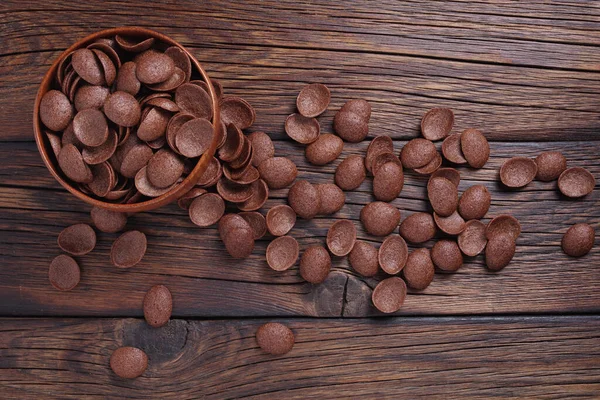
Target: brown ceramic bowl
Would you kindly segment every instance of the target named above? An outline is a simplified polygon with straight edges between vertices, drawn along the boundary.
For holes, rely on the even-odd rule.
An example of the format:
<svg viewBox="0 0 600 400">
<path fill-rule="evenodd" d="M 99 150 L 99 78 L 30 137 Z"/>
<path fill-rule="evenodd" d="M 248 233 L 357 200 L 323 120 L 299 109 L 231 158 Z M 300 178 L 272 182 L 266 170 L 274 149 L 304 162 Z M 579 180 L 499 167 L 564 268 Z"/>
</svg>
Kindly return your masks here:
<svg viewBox="0 0 600 400">
<path fill-rule="evenodd" d="M 154 31 L 137 27 L 120 27 L 96 32 L 76 42 L 61 54 L 55 61 L 45 75 L 39 89 L 35 100 L 33 120 L 34 133 L 38 149 L 45 164 L 53 176 L 61 185 L 78 198 L 92 205 L 113 211 L 133 213 L 151 210 L 173 202 L 189 191 L 203 174 L 214 155 L 218 144 L 217 125 L 215 125 L 215 134 L 209 148 L 200 158 L 198 163 L 187 177 L 179 184 L 161 196 L 137 203 L 127 204 L 121 204 L 106 202 L 87 195 L 71 184 L 70 180 L 61 171 L 43 129 L 39 114 L 39 107 L 43 95 L 51 89 L 57 72 L 58 65 L 68 54 L 77 49 L 85 47 L 97 39 L 119 35 L 135 37 L 153 37 L 157 40 L 172 46 L 178 46 L 189 56 L 192 64 L 192 69 L 199 73 L 208 84 L 209 92 L 213 105 L 212 121 L 220 121 L 220 110 L 216 93 L 207 73 L 192 54 L 176 41 L 164 35 Z"/>
</svg>

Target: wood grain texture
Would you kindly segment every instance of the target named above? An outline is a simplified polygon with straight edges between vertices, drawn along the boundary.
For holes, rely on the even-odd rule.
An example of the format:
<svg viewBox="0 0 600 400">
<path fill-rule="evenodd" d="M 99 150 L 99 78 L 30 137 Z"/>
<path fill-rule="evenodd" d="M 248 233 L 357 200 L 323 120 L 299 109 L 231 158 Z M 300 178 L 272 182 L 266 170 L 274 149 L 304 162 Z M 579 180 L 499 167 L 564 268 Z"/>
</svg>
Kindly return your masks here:
<svg viewBox="0 0 600 400">
<path fill-rule="evenodd" d="M 198 398 L 215 399 L 252 398 L 262 399 L 405 398 L 538 398 L 543 399 L 593 397 L 600 391 L 600 319 L 575 317 L 537 317 L 530 318 L 399 318 L 376 321 L 307 320 L 303 319 L 284 321 L 295 333 L 296 343 L 291 352 L 280 357 L 263 354 L 256 344 L 255 331 L 265 321 L 196 321 L 174 320 L 161 329 L 150 328 L 143 321 L 130 319 L 72 320 L 68 319 L 0 320 L 0 390 L 4 399 L 125 397 L 129 398 L 194 399 Z M 123 344 L 145 349 L 149 357 L 149 366 L 143 376 L 135 380 L 124 380 L 115 376 L 108 367 L 110 353 Z"/>
<path fill-rule="evenodd" d="M 0 147 L 0 164 L 7 166 L 0 171 L 0 231 L 5 236 L 0 245 L 0 255 L 3 265 L 15 267 L 0 269 L 0 315 L 50 316 L 54 315 L 141 316 L 141 302 L 146 291 L 154 284 L 166 284 L 176 296 L 174 315 L 182 317 L 287 316 L 341 316 L 356 317 L 379 314 L 370 304 L 371 290 L 384 275 L 371 279 L 360 278 L 349 266 L 346 258 L 334 259 L 332 276 L 323 285 L 310 285 L 300 278 L 297 265 L 286 272 L 274 272 L 267 267 L 264 256 L 270 237 L 258 240 L 254 253 L 247 260 L 234 260 L 227 255 L 214 227 L 202 230 L 191 223 L 185 212 L 174 205 L 130 218 L 128 229 L 140 229 L 148 235 L 149 249 L 142 263 L 126 272 L 111 266 L 109 260 L 110 247 L 116 235 L 100 233 L 97 247 L 92 253 L 78 258 L 83 271 L 81 284 L 73 292 L 59 293 L 48 284 L 47 271 L 50 260 L 61 252 L 55 243 L 59 232 L 67 225 L 89 221 L 89 207 L 67 195 L 44 169 L 33 143 L 9 143 Z M 548 313 L 598 312 L 600 308 L 600 269 L 600 251 L 597 246 L 586 257 L 575 259 L 565 256 L 560 247 L 561 236 L 573 223 L 586 222 L 600 230 L 600 194 L 598 190 L 581 200 L 566 200 L 556 190 L 556 183 L 533 182 L 524 189 L 510 191 L 498 185 L 497 173 L 503 161 L 516 154 L 532 157 L 544 150 L 562 150 L 571 165 L 587 167 L 600 182 L 600 142 L 491 143 L 491 159 L 482 170 L 461 167 L 460 193 L 472 184 L 484 184 L 493 195 L 488 218 L 508 212 L 520 220 L 523 232 L 517 243 L 517 253 L 509 266 L 497 274 L 485 270 L 483 255 L 465 259 L 465 266 L 455 274 L 437 273 L 430 288 L 410 294 L 399 314 Z M 338 218 L 352 219 L 358 229 L 358 238 L 378 244 L 383 240 L 365 233 L 358 219 L 361 208 L 373 199 L 370 177 L 355 191 L 346 193 L 346 206 L 337 214 L 308 221 L 300 220 L 290 234 L 298 239 L 302 250 L 311 244 L 323 243 L 329 227 Z M 307 165 L 300 145 L 277 140 L 275 154 L 290 157 L 299 167 L 299 177 L 314 182 L 332 182 L 335 168 L 342 158 L 322 168 Z M 425 198 L 426 177 L 408 172 L 404 189 L 394 203 L 405 217 L 416 211 L 430 211 Z M 277 204 L 286 203 L 286 189 L 274 191 L 262 212 Z M 364 153 L 369 142 L 346 144 L 343 156 Z M 405 141 L 395 141 L 395 147 L 398 152 Z M 14 157 L 21 161 L 17 164 L 9 164 Z M 433 241 L 424 245 L 431 248 Z"/>
<path fill-rule="evenodd" d="M 378 2 L 377 7 L 360 3 L 337 5 L 327 1 L 280 2 L 273 0 L 259 2 L 233 1 L 223 8 L 219 2 L 153 2 L 140 7 L 136 2 L 95 0 L 79 5 L 75 13 L 72 4 L 61 1 L 48 1 L 42 6 L 34 2 L 8 1 L 1 4 L 0 85 L 1 92 L 0 140 L 31 140 L 31 110 L 37 86 L 50 64 L 70 43 L 98 29 L 130 24 L 134 21 L 172 36 L 190 48 L 212 76 L 221 80 L 230 93 L 244 96 L 257 108 L 258 118 L 255 128 L 283 139 L 283 120 L 293 110 L 297 93 L 306 82 L 324 82 L 332 89 L 333 103 L 325 117 L 329 117 L 349 98 L 364 97 L 374 104 L 371 132 L 404 139 L 416 136 L 420 118 L 427 109 L 436 106 L 452 107 L 458 114 L 456 129 L 478 126 L 493 140 L 563 140 L 600 139 L 600 112 L 597 106 L 600 94 L 600 7 L 592 1 L 564 4 L 556 2 L 528 2 L 526 9 L 510 3 L 490 1 L 471 4 L 461 1 L 433 3 L 428 1 L 397 2 L 391 1 Z"/>
</svg>

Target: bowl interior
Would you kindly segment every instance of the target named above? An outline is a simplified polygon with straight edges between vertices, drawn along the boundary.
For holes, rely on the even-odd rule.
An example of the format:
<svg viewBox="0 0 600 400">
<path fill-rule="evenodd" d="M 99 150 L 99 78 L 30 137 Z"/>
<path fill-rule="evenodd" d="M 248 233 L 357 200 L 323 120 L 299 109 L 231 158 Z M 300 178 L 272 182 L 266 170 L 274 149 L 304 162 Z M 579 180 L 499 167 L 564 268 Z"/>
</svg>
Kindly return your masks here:
<svg viewBox="0 0 600 400">
<path fill-rule="evenodd" d="M 218 144 L 218 134 L 219 124 L 213 124 L 214 130 L 213 139 L 208 149 L 200 158 L 194 168 L 184 180 L 169 191 L 160 196 L 139 203 L 125 204 L 106 202 L 87 195 L 71 184 L 69 180 L 60 169 L 42 125 L 39 115 L 39 108 L 42 97 L 51 89 L 57 73 L 59 63 L 73 51 L 86 46 L 98 39 L 112 37 L 119 35 L 134 37 L 152 37 L 159 41 L 171 46 L 178 46 L 187 54 L 191 61 L 193 70 L 199 73 L 202 78 L 207 84 L 213 107 L 212 121 L 220 121 L 220 112 L 218 98 L 209 77 L 204 69 L 192 54 L 176 41 L 160 33 L 140 27 L 120 27 L 96 32 L 80 40 L 67 49 L 55 61 L 47 72 L 40 86 L 35 100 L 33 117 L 34 133 L 38 149 L 43 160 L 48 169 L 57 181 L 72 194 L 91 205 L 119 212 L 137 212 L 146 211 L 160 207 L 176 200 L 192 188 L 205 171 L 214 155 Z"/>
</svg>

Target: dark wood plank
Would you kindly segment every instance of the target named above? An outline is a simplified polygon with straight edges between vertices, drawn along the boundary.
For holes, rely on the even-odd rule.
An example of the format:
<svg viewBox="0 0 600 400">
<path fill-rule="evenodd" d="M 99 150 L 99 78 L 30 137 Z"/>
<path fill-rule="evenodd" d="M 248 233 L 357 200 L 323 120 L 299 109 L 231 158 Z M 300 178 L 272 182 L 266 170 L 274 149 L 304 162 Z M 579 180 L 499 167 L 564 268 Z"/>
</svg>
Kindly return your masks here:
<svg viewBox="0 0 600 400">
<path fill-rule="evenodd" d="M 5 2 L 1 5 L 3 13 L 2 38 L 0 45 L 0 107 L 4 111 L 0 116 L 0 140 L 31 140 L 31 109 L 37 86 L 51 62 L 73 41 L 97 29 L 128 24 L 136 20 L 172 36 L 191 48 L 213 76 L 222 80 L 229 93 L 243 95 L 257 108 L 258 118 L 255 127 L 283 139 L 283 120 L 293 110 L 296 93 L 308 81 L 322 81 L 333 89 L 333 103 L 324 119 L 328 120 L 346 99 L 363 96 L 374 104 L 371 132 L 406 139 L 416 135 L 420 118 L 427 109 L 436 106 L 453 107 L 457 112 L 457 129 L 478 126 L 493 140 L 584 140 L 600 138 L 600 112 L 597 106 L 600 95 L 600 10 L 593 1 L 570 4 L 528 2 L 527 8 L 491 2 L 469 4 L 460 1 L 440 2 L 378 2 L 376 6 L 367 4 L 337 5 L 327 2 L 228 2 L 227 8 L 211 2 L 154 2 L 140 6 L 134 2 L 117 1 L 108 3 L 95 0 L 84 4 L 75 12 L 63 1 L 50 1 L 43 4 L 24 2 Z"/>
<path fill-rule="evenodd" d="M 131 218 L 128 227 L 142 229 L 149 237 L 149 250 L 141 265 L 124 272 L 110 266 L 108 254 L 114 235 L 100 234 L 97 249 L 80 259 L 84 276 L 79 287 L 71 293 L 59 293 L 47 282 L 47 268 L 51 259 L 60 253 L 55 243 L 58 233 L 69 224 L 89 221 L 89 207 L 71 197 L 54 182 L 40 161 L 33 143 L 5 143 L 0 150 L 0 208 L 0 259 L 5 268 L 0 268 L 0 315 L 65 315 L 140 316 L 142 299 L 146 290 L 154 284 L 165 283 L 175 295 L 174 315 L 183 317 L 284 316 L 364 316 L 378 314 L 370 305 L 371 289 L 379 279 L 362 279 L 356 276 L 345 259 L 334 259 L 334 273 L 325 284 L 314 286 L 303 282 L 296 267 L 282 273 L 273 272 L 265 265 L 264 254 L 269 238 L 258 241 L 253 255 L 246 260 L 236 261 L 227 256 L 214 228 L 200 229 L 190 223 L 185 213 L 174 205 L 149 213 L 143 213 Z M 561 198 L 553 183 L 534 182 L 522 190 L 508 191 L 497 185 L 497 171 L 504 160 L 516 154 L 532 157 L 544 150 L 563 150 L 571 165 L 585 166 L 600 180 L 600 142 L 494 143 L 490 160 L 483 170 L 459 169 L 463 175 L 460 191 L 477 182 L 486 185 L 493 194 L 489 217 L 504 213 L 514 214 L 524 226 L 514 260 L 504 271 L 495 274 L 485 271 L 483 256 L 466 259 L 465 265 L 456 275 L 437 274 L 432 285 L 424 291 L 410 294 L 400 314 L 462 314 L 475 313 L 598 312 L 600 304 L 600 271 L 600 251 L 596 248 L 584 258 L 570 259 L 560 249 L 561 236 L 572 223 L 587 222 L 600 230 L 600 192 L 596 191 L 583 199 L 575 201 Z M 381 238 L 367 236 L 358 220 L 360 209 L 372 199 L 370 178 L 358 190 L 347 194 L 347 203 L 337 215 L 298 223 L 292 234 L 299 240 L 302 249 L 311 244 L 323 242 L 328 228 L 337 218 L 355 220 L 360 239 L 381 243 Z M 339 160 L 328 166 L 316 168 L 307 164 L 299 146 L 286 142 L 276 142 L 277 154 L 290 157 L 300 168 L 300 177 L 316 182 L 332 182 L 332 175 Z M 426 178 L 409 172 L 401 196 L 393 202 L 405 215 L 429 209 L 425 199 Z M 264 210 L 285 202 L 286 190 L 274 191 Z M 368 142 L 346 146 L 343 156 L 364 152 Z M 396 141 L 396 151 L 406 142 Z"/>
<path fill-rule="evenodd" d="M 149 328 L 143 321 L 128 319 L 24 319 L 0 320 L 0 390 L 3 399 L 127 397 L 138 399 L 147 398 L 176 399 L 189 398 L 228 399 L 245 397 L 266 399 L 345 398 L 530 398 L 550 399 L 597 396 L 600 391 L 600 317 L 552 317 L 512 318 L 399 318 L 376 321 L 307 320 L 303 319 L 284 321 L 296 334 L 296 344 L 290 353 L 279 357 L 264 355 L 255 343 L 255 331 L 265 321 L 196 321 L 174 320 L 162 329 Z M 144 349 L 150 358 L 149 367 L 142 377 L 135 380 L 123 380 L 113 375 L 108 366 L 110 355 L 120 345 L 132 345 Z"/>
</svg>

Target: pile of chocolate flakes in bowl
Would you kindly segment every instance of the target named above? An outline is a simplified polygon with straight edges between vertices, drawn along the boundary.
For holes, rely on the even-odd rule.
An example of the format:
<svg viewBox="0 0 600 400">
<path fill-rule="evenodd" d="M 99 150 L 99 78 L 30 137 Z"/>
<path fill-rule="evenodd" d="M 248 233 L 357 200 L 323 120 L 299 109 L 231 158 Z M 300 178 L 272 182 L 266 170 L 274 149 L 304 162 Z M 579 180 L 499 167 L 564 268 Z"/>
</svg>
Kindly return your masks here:
<svg viewBox="0 0 600 400">
<path fill-rule="evenodd" d="M 265 255 L 266 265 L 276 271 L 286 271 L 299 263 L 299 273 L 308 283 L 319 284 L 329 276 L 332 257 L 347 257 L 352 268 L 363 277 L 373 277 L 381 270 L 391 276 L 381 281 L 372 292 L 372 303 L 384 314 L 400 310 L 409 287 L 422 291 L 434 280 L 435 268 L 452 273 L 462 266 L 464 256 L 473 257 L 485 251 L 486 268 L 495 272 L 506 267 L 514 256 L 521 227 L 516 217 L 501 214 L 484 223 L 492 198 L 485 185 L 474 185 L 459 193 L 460 172 L 455 168 L 441 167 L 444 159 L 450 164 L 478 169 L 487 163 L 491 148 L 481 131 L 473 128 L 451 134 L 455 116 L 449 108 L 430 109 L 421 120 L 421 137 L 411 140 L 398 150 L 389 136 L 374 136 L 364 155 L 348 155 L 337 167 L 333 183 L 314 184 L 307 180 L 296 180 L 298 169 L 290 159 L 277 156 L 273 143 L 266 132 L 248 132 L 256 117 L 251 105 L 239 97 L 225 96 L 219 82 L 212 81 L 219 94 L 222 121 L 211 121 L 212 107 L 205 81 L 194 79 L 188 56 L 178 47 L 165 47 L 151 39 L 136 41 L 118 36 L 113 39 L 102 39 L 69 55 L 59 67 L 55 88 L 43 97 L 39 113 L 61 170 L 82 191 L 103 200 L 128 203 L 162 195 L 183 179 L 212 142 L 214 122 L 220 125 L 218 152 L 195 187 L 177 201 L 181 208 L 188 210 L 191 222 L 201 228 L 216 225 L 227 252 L 234 258 L 246 258 L 253 252 L 255 241 L 268 234 L 272 238 Z M 363 99 L 348 100 L 334 116 L 334 133 L 322 133 L 318 117 L 330 106 L 330 90 L 318 82 L 302 88 L 297 98 L 297 111 L 284 121 L 287 136 L 305 146 L 306 161 L 318 167 L 335 161 L 343 152 L 344 142 L 359 143 L 368 137 L 372 106 Z M 581 167 L 569 167 L 560 152 L 545 152 L 533 160 L 519 156 L 506 161 L 500 171 L 500 179 L 507 188 L 523 187 L 535 179 L 546 181 L 558 180 L 558 188 L 565 197 L 584 197 L 595 188 L 594 176 Z M 379 249 L 370 242 L 358 240 L 356 228 L 352 220 L 339 220 L 330 226 L 325 243 L 301 250 L 293 232 L 297 217 L 307 219 L 336 213 L 345 205 L 345 192 L 357 189 L 370 174 L 374 201 L 364 206 L 358 216 L 366 232 L 382 239 Z M 427 197 L 433 212 L 416 212 L 401 221 L 401 210 L 390 204 L 402 192 L 406 168 L 428 177 Z M 146 251 L 146 237 L 141 231 L 126 231 L 112 244 L 111 263 L 117 268 L 130 268 L 140 263 Z M 149 290 L 143 302 L 144 318 L 152 327 L 163 327 L 170 319 L 173 303 L 169 289 L 160 284 Z M 69 255 L 82 256 L 93 250 L 97 237 L 91 225 L 79 224 L 66 228 L 58 237 L 58 246 Z M 294 333 L 280 323 L 266 323 L 256 333 L 257 344 L 266 352 L 278 356 L 293 349 Z M 109 364 L 117 375 L 132 379 L 143 374 L 149 361 L 143 350 L 126 346 L 114 351 Z M 49 280 L 59 290 L 74 290 L 82 274 L 76 260 L 65 253 L 51 261 Z M 572 257 L 584 256 L 594 245 L 594 229 L 588 224 L 575 224 L 563 235 L 562 250 Z M 125 229 L 128 215 L 96 208 L 90 213 L 95 228 L 103 232 L 119 232 Z M 288 202 L 260 212 L 271 190 L 289 187 Z M 409 252 L 407 242 L 417 246 L 435 238 L 440 230 L 444 235 L 431 248 L 421 247 Z M 226 214 L 227 203 L 234 205 L 240 212 Z M 441 154 L 434 142 L 441 142 Z"/>
</svg>

